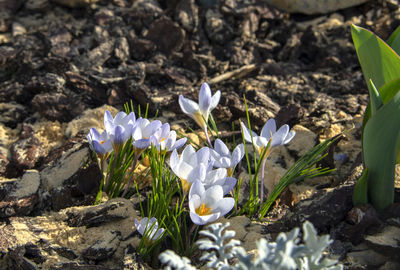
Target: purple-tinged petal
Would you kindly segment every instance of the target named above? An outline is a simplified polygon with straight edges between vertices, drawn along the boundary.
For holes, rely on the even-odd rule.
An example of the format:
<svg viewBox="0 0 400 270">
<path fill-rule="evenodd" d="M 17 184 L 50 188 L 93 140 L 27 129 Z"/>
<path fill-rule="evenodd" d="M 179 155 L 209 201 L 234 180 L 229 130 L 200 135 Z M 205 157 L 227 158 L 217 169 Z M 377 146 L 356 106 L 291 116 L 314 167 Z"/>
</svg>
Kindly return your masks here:
<svg viewBox="0 0 400 270">
<path fill-rule="evenodd" d="M 289 130 L 289 126 L 285 124 L 286 125 L 281 126 L 278 131 L 274 134 L 273 134 L 271 142 L 271 147 L 275 147 L 283 144 L 283 143 L 285 139 L 288 134 Z"/>
<path fill-rule="evenodd" d="M 179 157 L 176 149 L 175 148 L 171 154 L 170 159 L 170 166 L 174 171 L 174 167 L 176 167 L 178 165 L 179 161 Z M 175 171 L 174 172 L 175 174 Z"/>
<path fill-rule="evenodd" d="M 272 135 L 276 132 L 276 123 L 274 119 L 269 119 L 265 124 L 262 129 L 261 134 L 260 136 L 264 137 L 268 140 L 270 139 Z"/>
<path fill-rule="evenodd" d="M 243 122 L 241 122 L 242 131 L 244 136 L 245 140 L 250 143 L 252 142 L 252 139 L 250 134 L 250 130 L 245 126 Z M 253 139 L 259 136 L 254 132 L 252 131 L 251 130 Z"/>
<path fill-rule="evenodd" d="M 175 148 L 173 149 L 178 149 L 180 148 L 186 143 L 187 139 L 188 138 L 182 138 L 177 141 L 175 143 L 173 147 Z"/>
<path fill-rule="evenodd" d="M 232 164 L 229 166 L 235 166 L 241 161 L 245 154 L 245 151 L 243 143 L 238 145 L 237 145 L 234 150 L 232 154 Z"/>
<path fill-rule="evenodd" d="M 219 89 L 212 97 L 211 105 L 210 106 L 210 110 L 213 110 L 218 104 L 220 100 L 221 95 L 221 91 Z"/>
<path fill-rule="evenodd" d="M 214 150 L 220 154 L 223 155 L 230 155 L 230 152 L 228 148 L 222 140 L 218 139 L 217 138 L 214 144 Z"/>
<path fill-rule="evenodd" d="M 199 105 L 195 102 L 180 95 L 179 98 L 179 102 L 181 109 L 185 114 L 192 115 L 197 112 L 199 112 Z"/>
<path fill-rule="evenodd" d="M 206 167 L 204 164 L 200 164 L 192 170 L 189 174 L 186 180 L 192 183 L 196 182 L 197 181 L 201 181 L 203 182 L 206 176 Z"/>
<path fill-rule="evenodd" d="M 150 139 L 141 139 L 137 140 L 133 142 L 133 146 L 139 149 L 145 149 L 150 146 L 151 142 L 150 143 Z"/>
<path fill-rule="evenodd" d="M 196 195 L 200 197 L 201 199 L 205 191 L 204 185 L 200 182 L 202 181 L 195 181 L 191 186 L 189 193 L 189 201 L 191 200 L 192 196 Z"/>
<path fill-rule="evenodd" d="M 210 110 L 211 100 L 211 90 L 208 84 L 207 83 L 203 83 L 200 90 L 199 95 L 199 108 L 203 115 L 206 119 L 207 121 L 208 114 Z"/>
<path fill-rule="evenodd" d="M 209 162 L 210 158 L 210 152 L 208 147 L 202 147 L 196 154 L 197 159 L 197 163 L 203 163 L 207 164 Z"/>
<path fill-rule="evenodd" d="M 294 137 L 296 133 L 295 131 L 290 131 L 287 135 L 283 143 L 284 144 L 286 144 L 290 142 Z"/>
</svg>

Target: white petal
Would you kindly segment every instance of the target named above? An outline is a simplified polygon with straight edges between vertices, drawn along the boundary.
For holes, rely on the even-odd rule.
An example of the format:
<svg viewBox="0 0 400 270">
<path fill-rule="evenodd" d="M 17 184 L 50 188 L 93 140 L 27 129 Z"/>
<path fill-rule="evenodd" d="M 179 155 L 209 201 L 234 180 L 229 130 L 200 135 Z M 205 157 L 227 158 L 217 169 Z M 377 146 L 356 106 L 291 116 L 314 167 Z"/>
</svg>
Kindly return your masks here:
<svg viewBox="0 0 400 270">
<path fill-rule="evenodd" d="M 229 212 L 230 211 L 231 211 L 234 206 L 235 202 L 234 199 L 229 197 L 230 198 L 224 198 L 219 200 L 214 206 L 215 208 L 212 209 L 213 212 L 220 212 L 221 216 L 223 216 Z"/>
<path fill-rule="evenodd" d="M 230 155 L 230 152 L 228 148 L 222 140 L 218 139 L 217 138 L 214 144 L 214 145 L 215 152 L 216 150 L 219 154 L 224 155 Z"/>
<path fill-rule="evenodd" d="M 199 112 L 199 105 L 195 102 L 189 99 L 185 98 L 181 95 L 179 97 L 179 103 L 182 110 L 185 114 L 192 115 L 197 112 Z"/>
<path fill-rule="evenodd" d="M 196 213 L 191 211 L 190 213 L 190 217 L 193 223 L 199 225 L 204 225 L 208 223 L 210 223 L 216 220 L 220 217 L 220 214 L 218 213 L 216 213 L 209 215 L 200 216 Z"/>
<path fill-rule="evenodd" d="M 182 152 L 181 156 L 181 160 L 182 160 L 189 163 L 189 162 L 192 158 L 192 157 L 196 152 L 194 148 L 189 143 L 184 149 Z"/>
<path fill-rule="evenodd" d="M 271 147 L 275 147 L 283 144 L 283 143 L 285 139 L 288 134 L 289 130 L 289 126 L 285 124 L 286 125 L 281 126 L 277 132 L 272 136 L 271 145 Z"/>
<path fill-rule="evenodd" d="M 231 165 L 232 167 L 235 166 L 241 161 L 245 154 L 245 149 L 243 144 L 240 144 L 236 146 L 232 154 L 232 163 Z"/>
<path fill-rule="evenodd" d="M 208 84 L 207 83 L 203 83 L 200 90 L 199 95 L 199 106 L 200 110 L 207 121 L 208 114 L 210 110 L 211 100 L 211 90 Z"/>
<path fill-rule="evenodd" d="M 210 159 L 210 152 L 208 147 L 203 147 L 196 153 L 197 163 L 199 164 L 201 163 L 208 164 L 208 163 Z"/>
<path fill-rule="evenodd" d="M 213 207 L 217 202 L 223 198 L 223 189 L 221 186 L 217 185 L 215 185 L 206 190 L 205 191 L 205 192 L 201 198 L 202 202 L 206 204 L 209 207 L 213 208 Z"/>
<path fill-rule="evenodd" d="M 260 136 L 264 137 L 268 140 L 270 139 L 272 135 L 276 132 L 276 123 L 274 119 L 269 119 L 263 127 L 261 132 Z"/>
<path fill-rule="evenodd" d="M 286 144 L 290 142 L 294 137 L 296 133 L 295 131 L 290 131 L 286 137 L 283 143 L 284 144 Z"/>
<path fill-rule="evenodd" d="M 195 181 L 191 186 L 189 193 L 189 203 L 193 195 L 195 195 L 199 196 L 200 200 L 205 192 L 205 189 L 203 184 L 199 181 Z"/>
<path fill-rule="evenodd" d="M 242 131 L 245 139 L 246 141 L 251 143 L 252 141 L 250 133 L 250 130 L 245 126 L 243 122 L 241 122 Z M 253 139 L 259 136 L 254 132 L 252 130 L 252 133 Z"/>
<path fill-rule="evenodd" d="M 170 160 L 170 167 L 174 170 L 173 168 L 177 166 L 179 162 L 179 157 L 176 149 L 171 153 Z"/>
<path fill-rule="evenodd" d="M 213 110 L 218 104 L 220 100 L 221 95 L 221 91 L 219 89 L 212 97 L 211 105 L 210 106 L 210 110 Z"/>
<path fill-rule="evenodd" d="M 199 181 L 203 182 L 206 176 L 206 168 L 205 164 L 200 164 L 192 170 L 189 174 L 186 180 L 192 183 Z"/>
</svg>

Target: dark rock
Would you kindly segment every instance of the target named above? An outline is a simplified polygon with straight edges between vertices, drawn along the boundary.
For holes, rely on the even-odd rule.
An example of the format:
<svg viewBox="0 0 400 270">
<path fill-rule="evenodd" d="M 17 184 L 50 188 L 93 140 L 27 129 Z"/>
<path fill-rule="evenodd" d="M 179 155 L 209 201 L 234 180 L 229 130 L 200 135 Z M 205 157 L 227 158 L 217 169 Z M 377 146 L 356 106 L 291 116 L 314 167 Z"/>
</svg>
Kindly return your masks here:
<svg viewBox="0 0 400 270">
<path fill-rule="evenodd" d="M 82 251 L 82 257 L 90 261 L 100 261 L 106 259 L 114 254 L 120 243 L 119 238 L 120 234 L 117 232 L 105 232 L 103 235 L 102 239 L 97 240 L 94 244 Z"/>
<path fill-rule="evenodd" d="M 380 220 L 376 211 L 371 205 L 363 205 L 352 208 L 348 213 L 347 220 L 353 226 L 349 226 L 346 230 L 346 235 L 347 239 L 351 241 L 355 245 L 360 244 L 363 240 L 365 234 L 375 233 L 382 229 L 383 224 Z"/>
<path fill-rule="evenodd" d="M 195 2 L 195 0 L 180 0 L 176 7 L 175 8 L 175 16 L 174 14 L 175 21 L 179 22 L 179 23 L 185 30 L 189 32 L 193 32 L 198 25 L 199 21 L 198 12 L 198 8 Z"/>
<path fill-rule="evenodd" d="M 63 93 L 57 93 L 49 94 L 46 93 L 42 94 L 38 94 L 33 98 L 32 103 L 33 108 L 41 114 L 45 118 L 52 121 L 57 120 L 61 122 L 66 122 L 71 120 L 81 114 L 84 109 L 82 102 L 73 95 L 69 96 Z"/>
<path fill-rule="evenodd" d="M 91 80 L 87 77 L 81 74 L 74 72 L 66 72 L 67 82 L 67 86 L 73 90 L 73 91 L 81 94 L 85 103 L 94 106 L 98 106 L 105 103 L 106 97 L 106 92 L 105 87 L 95 81 Z"/>
<path fill-rule="evenodd" d="M 3 198 L 0 202 L 0 218 L 9 217 L 19 215 L 27 215 L 33 210 L 35 206 L 38 201 L 38 193 L 41 182 L 40 176 L 38 172 L 34 170 L 28 170 L 21 178 L 17 180 L 7 181 L 2 180 L 0 183 L 0 194 Z M 8 192 L 4 194 L 6 190 Z"/>
<path fill-rule="evenodd" d="M 124 63 L 128 61 L 130 51 L 128 42 L 126 38 L 122 37 L 122 38 L 117 39 L 115 44 L 114 53 L 115 57 L 118 59 L 123 63 Z"/>
<path fill-rule="evenodd" d="M 387 208 L 381 213 L 381 219 L 383 219 L 387 224 L 400 227 L 400 203 L 396 202 L 395 202 Z"/>
<path fill-rule="evenodd" d="M 293 214 L 288 215 L 283 218 L 283 222 L 290 228 L 298 226 L 306 220 L 310 221 L 314 225 L 316 229 L 325 233 L 345 219 L 347 212 L 352 208 L 352 202 L 353 186 L 347 183 L 328 191 L 318 193 L 309 199 L 302 201 L 296 205 Z"/>
<path fill-rule="evenodd" d="M 135 249 L 130 245 L 128 245 L 125 249 L 124 253 L 125 253 L 123 261 L 123 270 L 144 270 L 149 268 L 143 261 L 139 254 L 137 254 Z"/>
<path fill-rule="evenodd" d="M 0 122 L 5 124 L 5 126 L 12 128 L 16 127 L 18 123 L 22 122 L 23 119 L 27 117 L 28 113 L 27 108 L 21 105 L 14 102 L 9 102 L 11 103 L 0 103 Z"/>
<path fill-rule="evenodd" d="M 179 25 L 168 18 L 162 17 L 151 24 L 147 33 L 146 38 L 154 42 L 159 50 L 167 55 L 168 55 L 175 51 L 179 51 L 182 47 L 185 37 L 185 33 L 183 29 Z M 165 35 L 166 32 L 169 35 Z"/>
<path fill-rule="evenodd" d="M 53 246 L 52 245 L 51 250 L 53 250 L 59 255 L 63 257 L 68 259 L 73 260 L 79 257 L 78 256 L 73 250 L 72 250 L 66 247 L 58 246 Z"/>
<path fill-rule="evenodd" d="M 29 124 L 24 123 L 22 127 L 22 132 L 21 132 L 19 140 L 12 144 L 11 149 L 10 147 L 11 160 L 13 164 L 17 170 L 22 171 L 26 169 L 31 169 L 36 167 L 38 161 L 43 158 L 46 152 L 42 146 L 42 144 L 39 139 L 35 137 L 33 127 Z"/>
<path fill-rule="evenodd" d="M 370 247 L 377 252 L 386 256 L 393 260 L 400 261 L 400 228 L 393 226 L 387 226 L 379 233 L 365 237 L 365 240 Z"/>
<path fill-rule="evenodd" d="M 136 37 L 131 39 L 130 40 L 131 54 L 133 59 L 138 60 L 145 60 L 149 59 L 153 55 L 157 48 L 156 44 L 150 40 L 137 38 Z"/>
<path fill-rule="evenodd" d="M 134 28 L 136 32 L 141 33 L 145 29 L 149 27 L 155 20 L 161 16 L 164 12 L 157 1 L 153 0 L 138 0 L 133 3 L 132 8 L 127 17 L 128 24 Z"/>
<path fill-rule="evenodd" d="M 117 268 L 113 268 L 105 267 L 100 265 L 96 265 L 88 264 L 81 262 L 64 262 L 60 263 L 57 263 L 51 266 L 50 270 L 117 270 Z"/>
<path fill-rule="evenodd" d="M 65 221 L 69 226 L 74 227 L 86 226 L 88 227 L 99 226 L 107 222 L 124 219 L 128 217 L 128 212 L 127 207 L 130 207 L 126 201 L 108 201 L 108 203 L 89 207 L 79 211 L 79 210 L 72 208 L 66 210 L 67 219 Z"/>
<path fill-rule="evenodd" d="M 280 126 L 284 124 L 288 124 L 291 128 L 292 127 L 300 122 L 299 121 L 303 118 L 305 112 L 304 108 L 299 105 L 295 103 L 291 103 L 289 104 L 284 106 L 280 108 L 280 109 L 276 115 L 275 119 L 277 123 L 277 126 Z"/>
<path fill-rule="evenodd" d="M 205 17 L 206 20 L 205 25 L 205 33 L 206 31 L 208 37 L 211 41 L 216 43 L 220 45 L 227 44 L 233 37 L 233 30 L 231 26 L 224 20 L 222 15 L 214 10 L 210 9 L 206 12 Z"/>
</svg>

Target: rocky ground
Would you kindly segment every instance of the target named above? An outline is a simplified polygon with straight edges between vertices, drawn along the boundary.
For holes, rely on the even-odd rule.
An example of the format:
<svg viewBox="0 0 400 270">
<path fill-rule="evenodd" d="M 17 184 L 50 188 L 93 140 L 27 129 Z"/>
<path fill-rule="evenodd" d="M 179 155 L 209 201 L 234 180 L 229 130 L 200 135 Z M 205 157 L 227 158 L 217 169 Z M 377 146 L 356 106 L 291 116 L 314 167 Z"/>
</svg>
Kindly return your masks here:
<svg viewBox="0 0 400 270">
<path fill-rule="evenodd" d="M 196 127 L 180 110 L 177 101 L 179 93 L 196 100 L 201 83 L 208 82 L 213 91 L 222 90 L 221 102 L 213 113 L 220 130 L 230 130 L 232 121 L 238 129 L 238 120 L 245 118 L 243 95 L 247 99 L 251 121 L 258 129 L 271 117 L 277 118 L 278 125 L 288 123 L 298 134 L 292 142 L 271 157 L 266 185 L 272 185 L 295 159 L 318 142 L 343 132 L 347 135 L 334 148 L 335 154 L 346 154 L 343 160 L 327 160 L 327 164 L 338 168 L 336 175 L 291 186 L 284 194 L 267 219 L 262 222 L 254 222 L 245 217 L 235 217 L 234 223 L 237 236 L 249 251 L 255 248 L 254 240 L 264 236 L 271 240 L 281 231 L 287 231 L 309 219 L 321 233 L 328 234 L 335 240 L 330 249 L 330 256 L 340 259 L 347 269 L 400 269 L 400 201 L 397 189 L 395 205 L 378 215 L 370 206 L 353 208 L 351 202 L 352 189 L 361 172 L 360 143 L 362 116 L 368 101 L 368 93 L 351 40 L 350 27 L 352 23 L 368 28 L 384 39 L 400 24 L 400 8 L 398 0 L 374 1 L 331 13 L 312 16 L 286 13 L 268 5 L 262 0 L 215 1 L 175 0 L 171 1 L 135 0 L 0 0 L 0 269 L 148 269 L 135 252 L 139 237 L 132 224 L 138 213 L 132 200 L 118 199 L 92 207 L 101 174 L 93 162 L 87 162 L 89 150 L 85 137 L 90 127 L 101 127 L 104 112 L 107 108 L 115 114 L 129 100 L 143 108 L 149 103 L 150 115 L 158 114 L 163 122 L 169 121 L 174 128 Z"/>
</svg>

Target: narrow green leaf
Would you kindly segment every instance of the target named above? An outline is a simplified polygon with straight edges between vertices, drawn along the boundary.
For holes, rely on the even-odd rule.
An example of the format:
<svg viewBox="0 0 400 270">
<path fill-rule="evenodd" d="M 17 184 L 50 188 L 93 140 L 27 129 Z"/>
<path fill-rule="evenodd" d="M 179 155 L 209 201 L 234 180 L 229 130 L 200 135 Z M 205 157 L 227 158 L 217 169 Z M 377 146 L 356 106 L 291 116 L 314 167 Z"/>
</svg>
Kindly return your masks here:
<svg viewBox="0 0 400 270">
<path fill-rule="evenodd" d="M 371 106 L 371 110 L 372 116 L 383 104 L 382 100 L 380 97 L 379 93 L 374 84 L 371 79 L 370 81 L 369 79 L 369 88 L 368 86 L 370 99 Z"/>
</svg>

